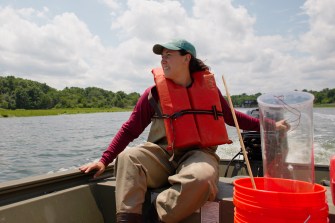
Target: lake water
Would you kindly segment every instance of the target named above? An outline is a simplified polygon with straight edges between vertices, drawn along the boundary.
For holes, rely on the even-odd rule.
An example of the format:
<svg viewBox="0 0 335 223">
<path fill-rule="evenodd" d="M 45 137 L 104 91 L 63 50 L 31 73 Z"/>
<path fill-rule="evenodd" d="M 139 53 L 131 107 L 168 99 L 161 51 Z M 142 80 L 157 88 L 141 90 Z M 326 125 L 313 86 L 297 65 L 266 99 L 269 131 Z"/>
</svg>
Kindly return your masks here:
<svg viewBox="0 0 335 223">
<path fill-rule="evenodd" d="M 117 112 L 115 113 L 102 113 L 52 116 L 17 118 L 0 118 L 0 182 L 22 178 L 30 176 L 67 170 L 70 169 L 76 169 L 83 164 L 89 162 L 98 160 L 109 143 L 126 119 L 128 119 L 130 112 Z M 314 108 L 314 137 L 315 163 L 329 164 L 330 156 L 335 155 L 335 108 Z M 217 153 L 222 158 L 232 158 L 240 149 L 236 128 L 231 127 L 227 127 L 229 136 L 235 142 L 230 145 L 220 146 Z M 148 132 L 148 128 L 141 136 L 128 146 L 133 146 L 145 142 Z M 237 109 L 245 113 L 247 109 Z"/>
</svg>

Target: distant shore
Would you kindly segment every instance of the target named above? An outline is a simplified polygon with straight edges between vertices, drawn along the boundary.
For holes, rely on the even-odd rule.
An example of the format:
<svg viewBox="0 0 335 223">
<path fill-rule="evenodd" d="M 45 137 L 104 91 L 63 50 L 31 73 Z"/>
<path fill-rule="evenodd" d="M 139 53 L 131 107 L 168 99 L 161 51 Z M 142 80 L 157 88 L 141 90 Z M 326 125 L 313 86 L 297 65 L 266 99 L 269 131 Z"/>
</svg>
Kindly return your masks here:
<svg viewBox="0 0 335 223">
<path fill-rule="evenodd" d="M 0 118 L 13 117 L 21 117 L 42 116 L 60 115 L 79 114 L 90 113 L 111 112 L 119 112 L 130 111 L 134 108 L 118 108 L 115 107 L 111 108 L 72 108 L 52 109 L 31 110 L 19 109 L 13 110 L 1 109 L 0 110 Z"/>
<path fill-rule="evenodd" d="M 121 112 L 132 111 L 133 108 L 120 108 L 115 107 L 111 108 L 72 108 L 52 109 L 30 110 L 20 109 L 12 110 L 4 109 L 0 109 L 0 118 L 15 117 L 21 117 L 42 116 L 60 115 L 79 114 L 90 113 L 111 112 Z M 321 108 L 335 108 L 335 104 L 315 104 L 314 107 Z M 254 108 L 249 108 L 252 109 Z"/>
</svg>

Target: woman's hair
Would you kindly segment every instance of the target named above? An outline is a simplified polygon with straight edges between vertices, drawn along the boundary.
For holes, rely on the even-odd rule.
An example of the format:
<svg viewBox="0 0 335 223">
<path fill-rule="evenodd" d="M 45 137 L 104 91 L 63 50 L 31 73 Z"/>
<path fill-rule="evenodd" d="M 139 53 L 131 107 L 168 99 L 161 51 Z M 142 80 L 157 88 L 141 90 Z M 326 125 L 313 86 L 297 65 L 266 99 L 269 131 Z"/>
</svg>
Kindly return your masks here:
<svg viewBox="0 0 335 223">
<path fill-rule="evenodd" d="M 198 71 L 210 70 L 209 66 L 208 66 L 201 60 L 196 58 L 191 54 L 185 50 L 181 49 L 183 50 L 179 50 L 180 54 L 180 55 L 184 55 L 189 54 L 191 55 L 191 59 L 189 65 L 190 74 L 191 74 Z"/>
</svg>

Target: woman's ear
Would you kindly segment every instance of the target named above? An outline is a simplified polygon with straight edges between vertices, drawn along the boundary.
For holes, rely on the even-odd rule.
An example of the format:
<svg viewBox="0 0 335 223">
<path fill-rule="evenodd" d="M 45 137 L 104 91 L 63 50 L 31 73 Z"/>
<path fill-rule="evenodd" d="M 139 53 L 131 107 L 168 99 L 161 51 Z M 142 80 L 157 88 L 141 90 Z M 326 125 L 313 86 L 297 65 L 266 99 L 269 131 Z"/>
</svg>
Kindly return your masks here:
<svg viewBox="0 0 335 223">
<path fill-rule="evenodd" d="M 186 54 L 185 57 L 185 62 L 190 62 L 191 58 L 191 55 L 190 54 Z"/>
</svg>

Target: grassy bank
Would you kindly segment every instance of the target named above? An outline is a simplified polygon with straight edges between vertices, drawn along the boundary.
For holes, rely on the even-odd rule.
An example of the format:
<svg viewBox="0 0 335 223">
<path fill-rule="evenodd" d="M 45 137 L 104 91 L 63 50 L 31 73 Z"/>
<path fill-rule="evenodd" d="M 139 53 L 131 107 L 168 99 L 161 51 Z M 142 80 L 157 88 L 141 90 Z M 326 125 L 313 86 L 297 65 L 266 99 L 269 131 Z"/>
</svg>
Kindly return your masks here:
<svg viewBox="0 0 335 223">
<path fill-rule="evenodd" d="M 14 110 L 0 109 L 0 117 L 19 117 L 40 116 L 61 115 L 68 114 L 73 114 L 88 113 L 109 112 L 115 112 L 130 111 L 133 109 L 131 108 L 124 109 L 122 108 L 69 108 L 67 109 L 55 109 L 35 110 L 28 110 L 20 109 Z"/>
<path fill-rule="evenodd" d="M 329 108 L 327 107 L 331 108 L 334 108 L 335 106 L 335 104 L 333 103 L 329 103 L 331 104 L 314 104 L 314 107 L 323 108 Z"/>
</svg>

